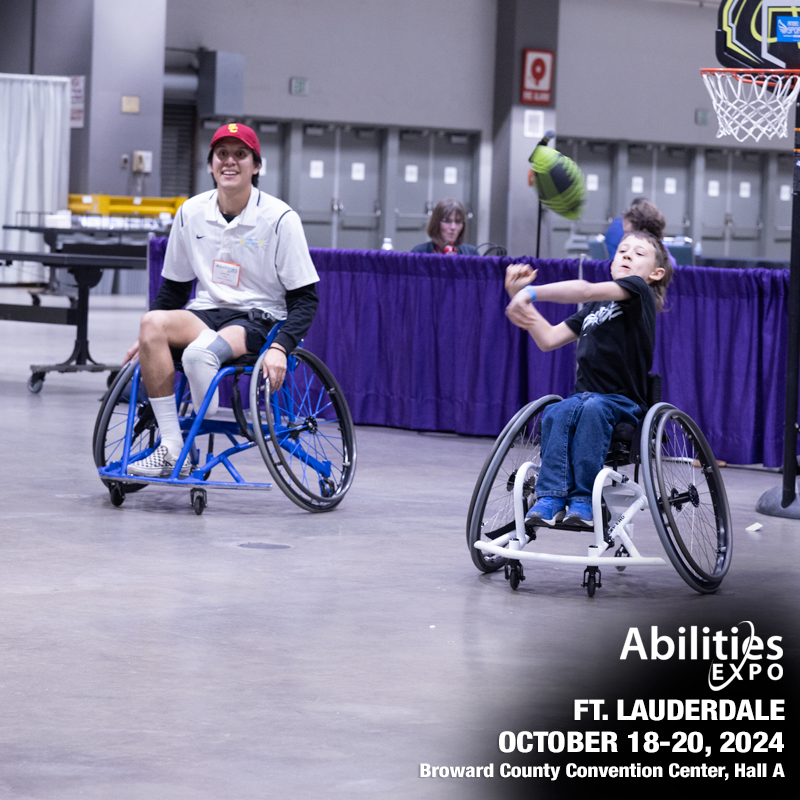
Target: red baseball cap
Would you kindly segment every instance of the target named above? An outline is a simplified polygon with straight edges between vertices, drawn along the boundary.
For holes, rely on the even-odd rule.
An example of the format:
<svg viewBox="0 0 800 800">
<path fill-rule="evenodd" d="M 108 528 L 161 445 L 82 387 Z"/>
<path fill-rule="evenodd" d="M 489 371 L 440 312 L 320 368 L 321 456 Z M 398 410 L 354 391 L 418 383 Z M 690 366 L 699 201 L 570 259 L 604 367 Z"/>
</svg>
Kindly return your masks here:
<svg viewBox="0 0 800 800">
<path fill-rule="evenodd" d="M 261 157 L 260 146 L 256 133 L 248 126 L 238 123 L 231 123 L 222 126 L 215 132 L 212 138 L 210 148 L 213 150 L 215 143 L 221 139 L 226 138 L 235 138 L 241 141 Z"/>
</svg>

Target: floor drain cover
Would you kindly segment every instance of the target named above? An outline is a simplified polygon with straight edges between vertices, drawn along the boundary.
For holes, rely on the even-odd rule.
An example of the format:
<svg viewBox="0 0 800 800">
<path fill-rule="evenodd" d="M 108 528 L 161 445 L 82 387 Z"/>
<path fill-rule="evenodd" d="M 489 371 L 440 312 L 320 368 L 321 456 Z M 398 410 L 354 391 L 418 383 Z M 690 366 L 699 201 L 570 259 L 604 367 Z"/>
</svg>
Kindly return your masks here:
<svg viewBox="0 0 800 800">
<path fill-rule="evenodd" d="M 250 542 L 246 543 L 241 543 L 237 546 L 244 548 L 263 549 L 290 549 L 289 545 L 260 542 Z"/>
</svg>

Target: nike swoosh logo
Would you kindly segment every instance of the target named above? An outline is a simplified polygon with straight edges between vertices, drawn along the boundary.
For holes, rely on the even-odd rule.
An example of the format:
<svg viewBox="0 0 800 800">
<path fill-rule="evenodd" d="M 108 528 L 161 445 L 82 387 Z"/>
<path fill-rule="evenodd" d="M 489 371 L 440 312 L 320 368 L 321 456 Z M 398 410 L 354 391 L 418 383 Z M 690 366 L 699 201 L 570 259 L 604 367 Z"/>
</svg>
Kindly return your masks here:
<svg viewBox="0 0 800 800">
<path fill-rule="evenodd" d="M 206 235 L 196 235 L 196 238 L 200 239 L 205 238 Z"/>
</svg>

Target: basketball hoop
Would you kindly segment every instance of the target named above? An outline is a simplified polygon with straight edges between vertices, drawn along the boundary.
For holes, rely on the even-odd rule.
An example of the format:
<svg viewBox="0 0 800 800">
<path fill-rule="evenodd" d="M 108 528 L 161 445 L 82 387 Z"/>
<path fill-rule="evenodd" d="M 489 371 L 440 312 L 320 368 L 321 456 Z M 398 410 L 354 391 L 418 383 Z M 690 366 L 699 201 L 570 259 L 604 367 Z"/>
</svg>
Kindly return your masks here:
<svg viewBox="0 0 800 800">
<path fill-rule="evenodd" d="M 762 70 L 719 68 L 701 69 L 701 74 L 708 90 L 719 122 L 717 137 L 732 135 L 741 143 L 751 137 L 756 143 L 763 138 L 787 137 L 788 132 L 788 113 L 795 104 L 800 90 L 800 70 Z"/>
</svg>

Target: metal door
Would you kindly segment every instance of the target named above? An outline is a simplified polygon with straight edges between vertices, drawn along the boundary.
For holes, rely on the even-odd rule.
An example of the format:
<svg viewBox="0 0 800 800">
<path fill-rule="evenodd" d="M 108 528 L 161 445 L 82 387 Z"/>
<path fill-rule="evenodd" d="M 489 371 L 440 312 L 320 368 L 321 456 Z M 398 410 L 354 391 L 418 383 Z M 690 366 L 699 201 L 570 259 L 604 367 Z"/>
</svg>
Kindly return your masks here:
<svg viewBox="0 0 800 800">
<path fill-rule="evenodd" d="M 655 171 L 654 190 L 651 199 L 664 216 L 666 221 L 665 236 L 679 236 L 688 235 L 690 221 L 688 212 L 690 175 L 689 174 L 690 155 L 687 148 L 662 146 L 654 150 L 655 158 Z"/>
<path fill-rule="evenodd" d="M 430 214 L 433 208 L 433 137 L 426 131 L 413 131 L 409 130 L 400 132 L 398 151 L 398 167 L 396 195 L 397 206 L 394 210 L 395 216 L 395 234 L 393 238 L 393 245 L 395 250 L 407 251 L 428 240 L 427 229 Z"/>
<path fill-rule="evenodd" d="M 379 249 L 381 244 L 379 237 L 380 207 L 380 178 L 381 156 L 379 131 L 373 128 L 345 128 L 341 131 L 339 143 L 338 217 L 338 228 L 336 242 L 331 246 L 349 249 Z"/>
<path fill-rule="evenodd" d="M 299 201 L 297 210 L 301 218 L 309 246 L 314 247 L 333 247 L 335 222 L 338 221 L 338 210 L 333 199 L 337 197 L 338 181 L 338 141 L 341 135 L 340 129 L 334 126 L 306 125 L 303 130 L 301 165 L 301 173 L 299 177 Z"/>
<path fill-rule="evenodd" d="M 380 212 L 379 197 L 380 169 L 380 138 L 377 130 L 335 126 L 308 125 L 304 127 L 301 163 L 299 211 L 310 246 L 358 249 L 375 249 L 380 246 L 378 225 Z"/>
<path fill-rule="evenodd" d="M 586 200 L 577 229 L 578 233 L 591 235 L 604 234 L 611 219 L 612 165 L 610 144 L 603 142 L 580 142 L 573 146 L 572 153 L 566 152 L 579 166 L 583 172 L 586 180 Z"/>
<path fill-rule="evenodd" d="M 761 215 L 763 170 L 761 153 L 733 151 L 707 150 L 702 225 L 703 256 L 755 259 L 760 255 L 762 222 Z"/>
</svg>

